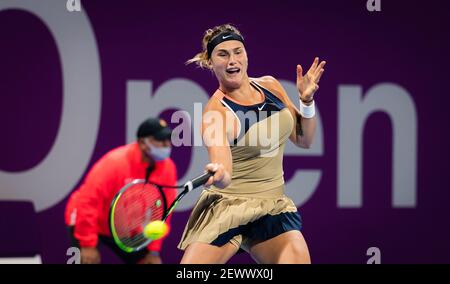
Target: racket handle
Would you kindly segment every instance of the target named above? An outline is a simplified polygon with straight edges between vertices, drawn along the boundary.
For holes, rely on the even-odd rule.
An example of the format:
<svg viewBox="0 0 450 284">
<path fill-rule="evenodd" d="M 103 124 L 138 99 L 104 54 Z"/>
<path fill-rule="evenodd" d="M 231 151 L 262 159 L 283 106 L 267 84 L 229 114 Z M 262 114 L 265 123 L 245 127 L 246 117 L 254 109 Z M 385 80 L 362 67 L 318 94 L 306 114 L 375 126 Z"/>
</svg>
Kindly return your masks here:
<svg viewBox="0 0 450 284">
<path fill-rule="evenodd" d="M 214 173 L 209 171 L 193 179 L 192 180 L 192 189 L 196 188 L 206 183 L 210 177 L 214 175 Z"/>
</svg>

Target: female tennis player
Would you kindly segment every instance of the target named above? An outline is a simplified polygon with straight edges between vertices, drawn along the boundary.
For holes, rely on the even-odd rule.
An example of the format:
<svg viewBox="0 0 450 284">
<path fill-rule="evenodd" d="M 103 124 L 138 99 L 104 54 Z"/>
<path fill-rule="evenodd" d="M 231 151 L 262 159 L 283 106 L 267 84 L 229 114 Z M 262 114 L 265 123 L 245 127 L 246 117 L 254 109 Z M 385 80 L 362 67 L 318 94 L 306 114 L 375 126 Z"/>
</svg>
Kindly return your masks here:
<svg viewBox="0 0 450 284">
<path fill-rule="evenodd" d="M 301 231 L 301 218 L 293 201 L 284 195 L 284 184 L 282 162 L 285 143 L 288 138 L 296 145 L 303 148 L 309 148 L 313 141 L 316 127 L 314 96 L 324 69 L 325 61 L 319 62 L 319 58 L 315 58 L 311 66 L 304 76 L 302 66 L 297 65 L 297 86 L 299 93 L 299 102 L 292 102 L 279 82 L 271 76 L 252 78 L 247 75 L 248 59 L 242 34 L 233 26 L 228 24 L 215 27 L 206 31 L 203 40 L 203 51 L 187 62 L 212 70 L 218 80 L 219 86 L 204 109 L 202 124 L 202 135 L 208 151 L 210 162 L 205 168 L 216 173 L 207 182 L 208 188 L 203 191 L 191 214 L 178 247 L 185 251 L 181 263 L 225 263 L 240 249 L 247 251 L 257 263 L 311 263 L 307 245 Z"/>
</svg>

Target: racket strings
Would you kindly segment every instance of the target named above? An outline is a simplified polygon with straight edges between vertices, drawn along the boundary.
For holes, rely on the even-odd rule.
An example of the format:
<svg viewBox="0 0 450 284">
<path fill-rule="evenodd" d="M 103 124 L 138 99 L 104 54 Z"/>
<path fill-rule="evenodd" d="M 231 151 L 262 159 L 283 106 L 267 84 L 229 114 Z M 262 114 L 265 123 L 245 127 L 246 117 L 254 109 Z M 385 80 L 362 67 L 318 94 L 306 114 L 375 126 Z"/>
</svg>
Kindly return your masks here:
<svg viewBox="0 0 450 284">
<path fill-rule="evenodd" d="M 146 225 L 152 221 L 157 220 L 161 220 L 164 212 L 163 198 L 158 188 L 150 184 L 137 184 L 131 187 L 133 188 L 128 188 L 119 199 L 115 207 L 114 218 L 115 227 L 117 236 L 123 244 L 129 247 L 136 247 L 148 241 L 143 234 L 143 231 Z"/>
</svg>

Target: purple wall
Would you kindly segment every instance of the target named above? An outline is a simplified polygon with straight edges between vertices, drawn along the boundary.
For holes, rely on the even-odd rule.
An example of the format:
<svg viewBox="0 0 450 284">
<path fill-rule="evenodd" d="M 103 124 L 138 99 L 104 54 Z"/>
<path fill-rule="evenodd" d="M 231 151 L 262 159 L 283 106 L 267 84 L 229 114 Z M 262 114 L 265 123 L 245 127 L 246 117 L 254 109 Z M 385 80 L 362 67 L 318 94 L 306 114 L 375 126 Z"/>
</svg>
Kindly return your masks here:
<svg viewBox="0 0 450 284">
<path fill-rule="evenodd" d="M 199 1 L 194 4 L 188 1 L 80 1 L 92 27 L 98 49 L 101 73 L 101 101 L 100 123 L 95 147 L 86 172 L 93 163 L 111 148 L 126 143 L 126 85 L 128 80 L 151 80 L 155 91 L 163 83 L 174 78 L 185 78 L 197 83 L 209 94 L 218 86 L 215 79 L 206 72 L 183 64 L 199 50 L 203 33 L 210 26 L 230 22 L 236 24 L 245 36 L 249 59 L 249 76 L 272 75 L 279 79 L 295 81 L 295 64 L 309 65 L 314 56 L 319 56 L 328 62 L 316 97 L 321 116 L 323 131 L 323 156 L 285 157 L 285 178 L 288 183 L 297 169 L 320 169 L 322 174 L 319 184 L 310 199 L 299 208 L 304 220 L 304 232 L 314 263 L 365 263 L 369 257 L 365 253 L 370 246 L 381 249 L 381 261 L 385 263 L 448 263 L 450 252 L 450 187 L 448 170 L 449 142 L 448 124 L 450 115 L 447 109 L 450 101 L 446 85 L 450 60 L 448 34 L 448 4 L 443 1 L 381 1 L 382 12 L 367 12 L 365 0 L 339 1 L 247 1 L 229 2 Z M 55 41 L 43 21 L 25 10 L 2 10 L 0 5 L 0 166 L 0 173 L 21 173 L 38 165 L 50 151 L 60 126 L 63 85 L 61 61 Z M 391 83 L 402 87 L 413 100 L 417 122 L 414 126 L 417 132 L 416 167 L 415 206 L 398 207 L 392 206 L 393 129 L 389 116 L 382 112 L 370 115 L 363 132 L 363 207 L 352 208 L 338 205 L 338 126 L 339 85 L 360 85 L 364 94 L 372 87 L 381 83 Z M 58 203 L 38 212 L 43 261 L 47 263 L 66 263 L 66 250 L 70 246 L 62 219 L 66 198 Z M 165 242 L 163 259 L 169 263 L 177 263 L 182 256 L 176 247 L 189 212 L 177 212 L 173 220 L 173 232 Z M 174 150 L 173 158 L 179 165 L 180 180 L 186 180 L 188 150 Z M 45 4 L 60 5 L 60 25 L 66 25 L 65 18 L 77 17 L 76 12 L 68 13 L 64 1 L 41 1 Z M 237 255 L 230 263 L 247 263 L 253 261 L 246 255 Z M 110 253 L 105 252 L 105 263 L 118 261 Z M 8 186 L 0 180 L 0 191 Z M 40 190 L 40 180 L 36 180 L 36 190 Z"/>
</svg>

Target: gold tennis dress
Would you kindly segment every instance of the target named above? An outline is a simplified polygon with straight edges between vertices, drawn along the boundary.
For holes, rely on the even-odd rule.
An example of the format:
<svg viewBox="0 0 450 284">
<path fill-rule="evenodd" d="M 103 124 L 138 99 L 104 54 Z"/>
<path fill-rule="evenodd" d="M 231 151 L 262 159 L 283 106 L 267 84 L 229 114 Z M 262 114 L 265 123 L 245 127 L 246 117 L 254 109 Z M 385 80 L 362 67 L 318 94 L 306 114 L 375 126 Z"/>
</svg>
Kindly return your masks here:
<svg viewBox="0 0 450 284">
<path fill-rule="evenodd" d="M 226 107 L 233 113 L 238 120 L 238 137 L 230 143 L 233 164 L 232 169 L 232 180 L 230 185 L 224 189 L 212 186 L 208 189 L 204 189 L 191 214 L 178 247 L 183 250 L 191 243 L 200 242 L 220 246 L 230 242 L 246 251 L 251 242 L 267 240 L 287 231 L 301 229 L 301 219 L 296 207 L 292 200 L 284 195 L 284 183 L 282 161 L 286 141 L 292 132 L 294 126 L 294 122 L 291 114 L 287 107 L 272 93 L 255 82 L 250 84 L 262 94 L 262 102 L 255 105 L 242 105 L 218 90 L 213 94 Z"/>
</svg>

